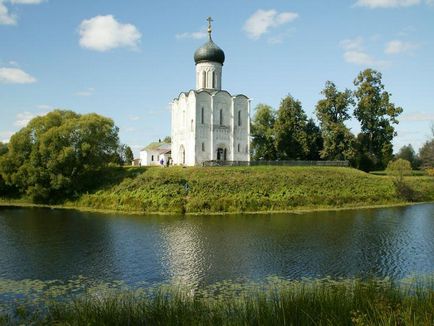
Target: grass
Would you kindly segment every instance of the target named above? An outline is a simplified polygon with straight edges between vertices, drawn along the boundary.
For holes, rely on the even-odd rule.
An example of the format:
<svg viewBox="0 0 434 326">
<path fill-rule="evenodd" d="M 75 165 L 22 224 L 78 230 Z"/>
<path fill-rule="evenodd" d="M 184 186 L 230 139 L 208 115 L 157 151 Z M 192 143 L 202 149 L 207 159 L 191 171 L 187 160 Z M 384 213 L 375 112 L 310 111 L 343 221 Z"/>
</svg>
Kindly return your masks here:
<svg viewBox="0 0 434 326">
<path fill-rule="evenodd" d="M 330 167 L 304 167 L 259 166 L 255 167 L 232 167 L 162 168 L 158 167 L 148 168 L 109 169 L 101 178 L 97 186 L 75 199 L 67 201 L 62 205 L 67 207 L 142 213 L 222 213 L 263 212 L 364 207 L 401 204 L 411 201 L 417 202 L 434 201 L 434 178 L 426 176 L 413 176 L 405 179 L 406 184 L 413 190 L 411 200 L 398 195 L 392 177 L 368 174 L 355 169 Z M 20 204 L 26 201 L 22 199 L 14 202 Z"/>
<path fill-rule="evenodd" d="M 67 300 L 47 301 L 44 307 L 36 309 L 18 305 L 12 312 L 0 314 L 0 324 L 9 325 L 29 324 L 36 325 L 187 325 L 419 325 L 434 325 L 434 297 L 433 282 L 420 287 L 414 282 L 395 284 L 388 280 L 373 280 L 363 281 L 358 279 L 338 280 L 329 279 L 293 281 L 272 278 L 258 285 L 254 283 L 240 284 L 225 282 L 197 290 L 184 286 L 168 285 L 132 290 L 112 290 L 106 291 L 90 289 L 84 294 Z"/>
</svg>

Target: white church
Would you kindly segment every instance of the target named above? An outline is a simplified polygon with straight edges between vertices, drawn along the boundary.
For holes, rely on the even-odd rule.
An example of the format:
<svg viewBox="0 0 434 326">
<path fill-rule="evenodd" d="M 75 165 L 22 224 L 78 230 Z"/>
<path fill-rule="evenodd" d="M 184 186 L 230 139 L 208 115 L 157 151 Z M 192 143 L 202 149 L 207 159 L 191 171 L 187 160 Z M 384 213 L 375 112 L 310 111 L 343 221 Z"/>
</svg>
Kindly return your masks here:
<svg viewBox="0 0 434 326">
<path fill-rule="evenodd" d="M 250 145 L 249 141 L 250 127 L 250 99 L 244 95 L 232 95 L 227 91 L 222 89 L 222 70 L 225 59 L 225 53 L 212 40 L 211 18 L 208 18 L 209 25 L 208 29 L 209 41 L 195 51 L 194 57 L 196 69 L 196 88 L 187 92 L 183 92 L 172 102 L 171 115 L 172 124 L 171 129 L 171 156 L 173 164 L 189 166 L 201 165 L 205 161 L 217 160 L 222 161 L 250 161 Z"/>
</svg>

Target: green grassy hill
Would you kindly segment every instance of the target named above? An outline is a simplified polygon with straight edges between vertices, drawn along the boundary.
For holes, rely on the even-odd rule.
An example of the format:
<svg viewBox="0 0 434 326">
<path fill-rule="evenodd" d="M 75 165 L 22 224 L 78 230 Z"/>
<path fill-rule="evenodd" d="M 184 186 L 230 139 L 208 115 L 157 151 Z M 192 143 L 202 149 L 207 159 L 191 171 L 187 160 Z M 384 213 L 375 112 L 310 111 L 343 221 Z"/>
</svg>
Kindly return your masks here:
<svg viewBox="0 0 434 326">
<path fill-rule="evenodd" d="M 168 168 L 113 168 L 104 174 L 105 184 L 94 191 L 81 195 L 78 200 L 66 202 L 64 206 L 132 212 L 194 213 L 225 212 L 255 212 L 337 208 L 397 204 L 408 201 L 398 196 L 392 177 L 371 175 L 351 168 L 319 167 L 307 167 L 259 166 L 253 167 L 185 168 L 178 167 Z M 406 177 L 406 184 L 416 192 L 415 201 L 434 201 L 434 178 L 423 176 Z"/>
</svg>

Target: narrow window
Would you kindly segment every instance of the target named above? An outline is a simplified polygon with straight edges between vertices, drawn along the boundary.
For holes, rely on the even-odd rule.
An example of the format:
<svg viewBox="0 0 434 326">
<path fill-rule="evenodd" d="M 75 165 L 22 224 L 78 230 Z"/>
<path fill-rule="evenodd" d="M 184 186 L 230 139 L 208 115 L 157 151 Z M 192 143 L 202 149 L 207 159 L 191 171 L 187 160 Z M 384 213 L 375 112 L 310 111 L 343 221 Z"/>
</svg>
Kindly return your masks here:
<svg viewBox="0 0 434 326">
<path fill-rule="evenodd" d="M 240 144 L 238 144 L 238 152 L 240 152 Z"/>
<path fill-rule="evenodd" d="M 195 131 L 194 130 L 194 122 L 195 121 L 191 120 L 191 132 Z"/>
<path fill-rule="evenodd" d="M 201 110 L 201 124 L 204 124 L 204 107 L 202 107 Z"/>
<path fill-rule="evenodd" d="M 215 86 L 215 71 L 213 71 L 212 74 L 212 87 L 214 90 Z"/>
<path fill-rule="evenodd" d="M 204 153 L 205 149 L 205 143 L 202 143 L 202 150 Z"/>
<path fill-rule="evenodd" d="M 241 126 L 241 112 L 239 109 L 238 114 L 238 126 Z"/>
<path fill-rule="evenodd" d="M 154 161 L 154 155 L 151 156 L 151 161 Z"/>
<path fill-rule="evenodd" d="M 220 109 L 220 125 L 223 125 L 223 111 L 224 110 Z"/>
<path fill-rule="evenodd" d="M 206 88 L 206 73 L 204 70 L 202 73 L 202 88 Z"/>
</svg>

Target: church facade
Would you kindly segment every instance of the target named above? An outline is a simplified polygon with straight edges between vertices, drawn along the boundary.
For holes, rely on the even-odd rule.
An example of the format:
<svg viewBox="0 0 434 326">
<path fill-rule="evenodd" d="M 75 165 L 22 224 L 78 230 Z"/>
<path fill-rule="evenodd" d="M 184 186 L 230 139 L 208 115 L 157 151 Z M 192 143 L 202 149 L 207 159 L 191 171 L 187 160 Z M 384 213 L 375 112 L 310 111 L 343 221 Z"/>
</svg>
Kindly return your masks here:
<svg viewBox="0 0 434 326">
<path fill-rule="evenodd" d="M 196 88 L 187 92 L 183 92 L 172 102 L 171 113 L 171 136 L 172 144 L 171 148 L 173 164 L 189 166 L 200 165 L 204 162 L 213 160 L 224 161 L 250 161 L 250 145 L 249 141 L 250 129 L 250 99 L 244 95 L 232 95 L 227 91 L 222 89 L 222 70 L 225 59 L 225 54 L 213 41 L 211 35 L 211 21 L 209 17 L 209 26 L 208 31 L 209 41 L 195 51 L 194 57 L 196 70 Z"/>
</svg>

